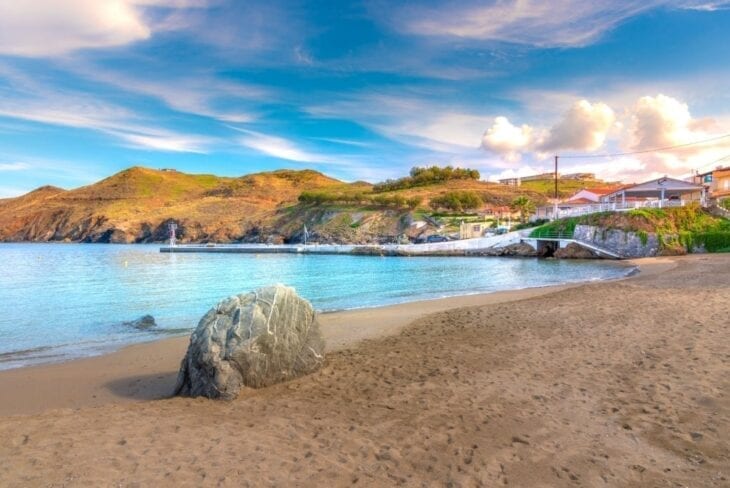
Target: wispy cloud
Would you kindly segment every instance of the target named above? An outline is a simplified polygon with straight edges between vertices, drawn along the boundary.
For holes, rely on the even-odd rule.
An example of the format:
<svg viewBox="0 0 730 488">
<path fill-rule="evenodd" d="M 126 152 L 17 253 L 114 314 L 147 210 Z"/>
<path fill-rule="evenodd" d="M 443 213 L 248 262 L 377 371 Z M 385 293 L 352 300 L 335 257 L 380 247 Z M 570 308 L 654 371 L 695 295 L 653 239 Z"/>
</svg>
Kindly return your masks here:
<svg viewBox="0 0 730 488">
<path fill-rule="evenodd" d="M 191 73 L 185 76 L 174 76 L 168 77 L 136 76 L 73 61 L 62 64 L 71 72 L 88 80 L 112 86 L 125 92 L 156 98 L 172 109 L 177 111 L 211 118 L 226 122 L 241 123 L 253 121 L 258 116 L 253 109 L 241 109 L 240 105 L 251 106 L 256 101 L 263 99 L 273 100 L 274 92 L 271 88 L 221 79 L 205 71 Z"/>
<path fill-rule="evenodd" d="M 58 89 L 43 84 L 23 74 L 4 67 L 0 72 L 10 84 L 10 88 L 0 89 L 0 116 L 39 123 L 93 130 L 121 139 L 127 146 L 144 149 L 180 152 L 189 152 L 204 153 L 216 139 L 206 136 L 181 133 L 154 125 L 128 108 L 91 97 L 83 93 Z"/>
<path fill-rule="evenodd" d="M 237 139 L 241 145 L 272 157 L 290 161 L 305 163 L 333 163 L 338 160 L 332 156 L 308 151 L 300 147 L 293 142 L 284 138 L 265 134 L 259 132 L 233 127 L 231 127 L 235 130 L 245 134 Z"/>
<path fill-rule="evenodd" d="M 29 164 L 22 162 L 0 163 L 0 172 L 9 171 L 23 171 L 31 168 Z"/>
<path fill-rule="evenodd" d="M 548 2 L 537 0 L 498 0 L 487 3 L 483 2 L 449 2 L 448 6 L 441 3 L 436 7 L 411 6 L 400 9 L 392 18 L 396 28 L 412 35 L 490 41 L 500 41 L 546 47 L 560 47 L 583 46 L 592 42 L 627 18 L 667 2 L 659 0 L 647 1 L 632 0 L 620 2 L 587 2 L 580 0 L 559 0 Z M 444 15 L 445 10 L 449 11 L 449 15 Z"/>
<path fill-rule="evenodd" d="M 17 187 L 11 186 L 0 185 L 0 199 L 11 198 L 17 197 L 22 195 L 28 192 L 28 190 L 24 188 Z"/>
<path fill-rule="evenodd" d="M 701 1 L 697 1 L 689 2 L 681 6 L 681 8 L 689 10 L 693 10 L 709 12 L 713 12 L 719 10 L 725 10 L 730 9 L 730 1 L 718 1 L 710 2 L 699 0 Z"/>
</svg>

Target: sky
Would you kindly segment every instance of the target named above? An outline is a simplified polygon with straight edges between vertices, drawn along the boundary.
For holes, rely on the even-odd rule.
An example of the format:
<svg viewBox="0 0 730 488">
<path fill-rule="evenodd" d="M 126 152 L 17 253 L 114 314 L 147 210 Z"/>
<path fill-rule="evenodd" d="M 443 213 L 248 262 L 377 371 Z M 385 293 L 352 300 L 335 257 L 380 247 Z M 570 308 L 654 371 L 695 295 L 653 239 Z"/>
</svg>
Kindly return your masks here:
<svg viewBox="0 0 730 488">
<path fill-rule="evenodd" d="M 0 198 L 20 195 L 46 183 L 69 189 L 88 184 L 134 165 L 231 176 L 283 168 L 317 170 L 347 181 L 380 181 L 405 175 L 411 167 L 435 164 L 476 168 L 488 180 L 552 171 L 554 154 L 560 156 L 560 173 L 593 172 L 608 180 L 638 181 L 661 176 L 684 176 L 730 162 L 730 113 L 730 1 L 693 0 L 588 2 L 581 0 L 404 1 L 152 0 L 0 0 Z"/>
</svg>

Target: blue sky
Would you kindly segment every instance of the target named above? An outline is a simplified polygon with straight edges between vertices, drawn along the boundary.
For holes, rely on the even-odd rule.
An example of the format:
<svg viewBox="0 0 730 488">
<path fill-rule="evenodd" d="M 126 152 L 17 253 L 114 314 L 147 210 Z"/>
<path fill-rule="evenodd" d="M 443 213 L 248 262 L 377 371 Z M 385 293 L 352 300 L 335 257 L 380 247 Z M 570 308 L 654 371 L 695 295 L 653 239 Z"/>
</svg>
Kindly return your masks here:
<svg viewBox="0 0 730 488">
<path fill-rule="evenodd" d="M 578 0 L 449 2 L 330 2 L 191 0 L 41 0 L 18 2 L 0 0 L 0 197 L 19 195 L 45 183 L 73 189 L 133 165 L 233 176 L 280 168 L 313 168 L 342 179 L 375 181 L 403 175 L 414 165 L 451 164 L 474 167 L 490 180 L 551 169 L 553 155 L 600 155 L 664 147 L 715 138 L 712 142 L 685 148 L 618 157 L 564 158 L 561 171 L 593 171 L 606 178 L 633 181 L 666 174 L 677 176 L 712 167 L 730 153 L 730 138 L 715 139 L 730 132 L 730 57 L 730 2 L 701 0 L 588 2 Z"/>
</svg>

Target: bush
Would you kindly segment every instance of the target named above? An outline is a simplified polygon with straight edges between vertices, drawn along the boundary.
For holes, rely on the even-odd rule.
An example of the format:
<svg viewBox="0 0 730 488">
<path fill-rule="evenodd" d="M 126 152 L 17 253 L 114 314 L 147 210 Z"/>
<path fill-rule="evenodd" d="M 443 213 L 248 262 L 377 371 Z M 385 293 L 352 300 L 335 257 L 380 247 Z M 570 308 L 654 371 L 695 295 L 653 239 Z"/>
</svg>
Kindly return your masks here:
<svg viewBox="0 0 730 488">
<path fill-rule="evenodd" d="M 727 210 L 730 210 L 730 198 L 727 198 L 719 202 L 719 205 L 723 208 Z"/>
<path fill-rule="evenodd" d="M 730 232 L 707 232 L 705 233 L 697 233 L 692 236 L 693 244 L 696 246 L 702 246 L 709 252 L 730 252 Z"/>
<path fill-rule="evenodd" d="M 423 201 L 423 197 L 421 196 L 414 196 L 412 197 L 407 199 L 406 203 L 409 208 L 413 210 L 414 209 L 415 209 L 421 205 Z"/>
<path fill-rule="evenodd" d="M 466 210 L 477 208 L 482 205 L 482 200 L 476 193 L 469 191 L 453 191 L 432 199 L 429 204 L 434 210 L 445 209 L 457 212 L 462 212 Z"/>
<path fill-rule="evenodd" d="M 476 170 L 464 168 L 455 168 L 451 166 L 441 167 L 435 165 L 430 167 L 415 167 L 411 169 L 410 176 L 397 179 L 390 179 L 374 185 L 372 192 L 377 193 L 405 189 L 437 183 L 460 179 L 465 180 L 469 179 L 477 181 L 480 177 L 480 173 Z"/>
</svg>

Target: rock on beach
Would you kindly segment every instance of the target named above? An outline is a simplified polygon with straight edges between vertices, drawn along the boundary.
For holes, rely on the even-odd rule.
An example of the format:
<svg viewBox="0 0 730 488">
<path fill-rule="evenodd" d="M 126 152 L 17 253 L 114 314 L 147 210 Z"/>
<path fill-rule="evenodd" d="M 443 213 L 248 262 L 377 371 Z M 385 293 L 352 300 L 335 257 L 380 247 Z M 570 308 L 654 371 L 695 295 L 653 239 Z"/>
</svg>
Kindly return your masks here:
<svg viewBox="0 0 730 488">
<path fill-rule="evenodd" d="M 321 367 L 324 361 L 324 343 L 314 310 L 309 302 L 297 295 L 293 288 L 280 285 L 259 288 L 253 292 L 236 295 L 221 301 L 205 314 L 192 334 L 187 352 L 182 362 L 175 391 L 175 395 L 202 396 L 213 398 L 234 399 L 243 386 L 258 388 L 281 382 L 314 372 Z"/>
<path fill-rule="evenodd" d="M 147 330 L 156 327 L 156 321 L 152 315 L 145 315 L 141 317 L 132 321 L 124 322 L 124 325 L 140 330 Z"/>
</svg>

